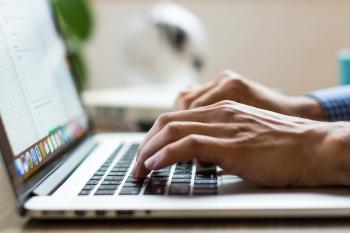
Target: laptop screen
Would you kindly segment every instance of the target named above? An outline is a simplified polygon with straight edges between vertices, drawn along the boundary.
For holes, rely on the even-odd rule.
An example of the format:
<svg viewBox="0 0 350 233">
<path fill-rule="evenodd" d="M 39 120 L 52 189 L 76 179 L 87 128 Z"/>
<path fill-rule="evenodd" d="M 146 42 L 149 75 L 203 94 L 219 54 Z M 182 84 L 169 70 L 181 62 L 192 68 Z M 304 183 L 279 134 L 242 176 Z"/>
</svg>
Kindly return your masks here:
<svg viewBox="0 0 350 233">
<path fill-rule="evenodd" d="M 48 0 L 0 0 L 0 116 L 7 140 L 12 152 L 12 166 L 15 171 L 16 178 L 24 182 L 68 145 L 77 140 L 86 132 L 88 125 L 88 120 L 85 113 L 74 85 L 65 52 L 65 46 L 56 29 Z"/>
</svg>

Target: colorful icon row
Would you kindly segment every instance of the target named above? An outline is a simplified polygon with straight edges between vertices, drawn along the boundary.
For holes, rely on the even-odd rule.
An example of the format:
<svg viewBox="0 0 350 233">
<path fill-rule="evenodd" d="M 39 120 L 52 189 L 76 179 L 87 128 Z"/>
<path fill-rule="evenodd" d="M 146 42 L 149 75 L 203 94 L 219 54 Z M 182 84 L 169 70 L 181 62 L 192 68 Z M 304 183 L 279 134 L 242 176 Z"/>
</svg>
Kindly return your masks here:
<svg viewBox="0 0 350 233">
<path fill-rule="evenodd" d="M 48 156 L 53 154 L 61 147 L 66 144 L 74 138 L 76 138 L 76 132 L 77 126 L 74 124 L 70 124 L 65 127 L 60 128 L 27 150 L 14 161 L 16 172 L 18 176 L 22 176 L 26 175 L 32 171 L 44 161 Z"/>
</svg>

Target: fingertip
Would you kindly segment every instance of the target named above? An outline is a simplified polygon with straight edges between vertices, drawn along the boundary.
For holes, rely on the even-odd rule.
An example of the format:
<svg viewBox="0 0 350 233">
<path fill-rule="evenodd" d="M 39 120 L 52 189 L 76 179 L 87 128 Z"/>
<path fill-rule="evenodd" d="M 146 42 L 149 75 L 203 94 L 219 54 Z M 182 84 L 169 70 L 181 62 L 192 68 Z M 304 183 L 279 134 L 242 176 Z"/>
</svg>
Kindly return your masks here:
<svg viewBox="0 0 350 233">
<path fill-rule="evenodd" d="M 151 157 L 144 162 L 146 163 L 144 163 L 146 168 L 150 170 L 155 170 L 156 165 L 156 161 L 155 157 Z"/>
</svg>

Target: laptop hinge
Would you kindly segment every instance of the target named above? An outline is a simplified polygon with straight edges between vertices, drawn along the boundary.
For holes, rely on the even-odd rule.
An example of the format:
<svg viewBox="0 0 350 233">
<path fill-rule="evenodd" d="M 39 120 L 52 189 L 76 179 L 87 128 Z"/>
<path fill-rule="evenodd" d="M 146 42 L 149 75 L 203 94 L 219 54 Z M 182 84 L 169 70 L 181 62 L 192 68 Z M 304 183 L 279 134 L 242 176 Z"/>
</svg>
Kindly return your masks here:
<svg viewBox="0 0 350 233">
<path fill-rule="evenodd" d="M 33 195 L 43 196 L 52 194 L 75 170 L 93 150 L 97 147 L 98 143 L 92 137 L 88 137 L 86 141 L 85 141 L 75 150 L 71 152 L 69 156 L 62 162 L 60 166 L 41 182 L 32 192 Z"/>
</svg>

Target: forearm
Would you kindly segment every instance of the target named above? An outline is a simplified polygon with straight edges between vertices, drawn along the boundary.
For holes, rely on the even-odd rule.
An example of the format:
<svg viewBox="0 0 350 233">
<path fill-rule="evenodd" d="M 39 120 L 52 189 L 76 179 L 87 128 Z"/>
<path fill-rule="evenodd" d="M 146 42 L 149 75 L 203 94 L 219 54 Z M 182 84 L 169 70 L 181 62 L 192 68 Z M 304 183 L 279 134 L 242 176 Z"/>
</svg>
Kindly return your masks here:
<svg viewBox="0 0 350 233">
<path fill-rule="evenodd" d="M 328 179 L 330 184 L 350 186 L 350 123 L 346 122 L 337 122 L 333 123 L 325 123 L 326 125 L 322 126 L 317 130 L 324 135 L 322 142 L 317 149 L 318 159 L 323 161 L 320 166 L 324 168 L 322 169 L 326 174 L 325 179 Z"/>
</svg>

